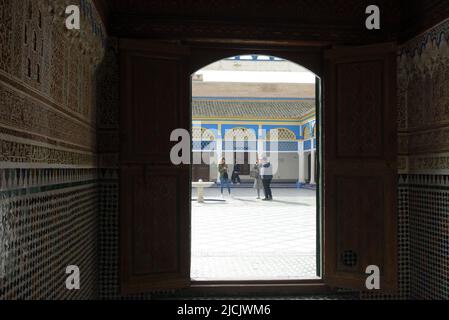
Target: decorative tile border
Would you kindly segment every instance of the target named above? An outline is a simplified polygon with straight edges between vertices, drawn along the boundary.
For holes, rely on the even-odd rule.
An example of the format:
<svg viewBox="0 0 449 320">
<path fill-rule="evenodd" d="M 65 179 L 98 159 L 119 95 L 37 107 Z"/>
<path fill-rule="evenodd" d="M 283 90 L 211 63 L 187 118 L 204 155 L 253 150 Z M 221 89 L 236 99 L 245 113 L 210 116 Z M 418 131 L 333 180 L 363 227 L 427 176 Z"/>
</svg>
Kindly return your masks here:
<svg viewBox="0 0 449 320">
<path fill-rule="evenodd" d="M 92 182 L 97 180 L 97 169 L 32 169 L 18 168 L 16 169 L 0 169 L 0 196 L 8 194 L 13 197 L 15 194 L 32 193 L 49 190 L 65 188 L 86 183 L 86 181 Z"/>
<path fill-rule="evenodd" d="M 409 189 L 409 211 L 410 219 L 409 223 L 410 243 L 410 282 L 411 294 L 413 298 L 422 299 L 449 299 L 449 228 L 449 175 L 411 175 L 408 177 Z"/>
<path fill-rule="evenodd" d="M 408 161 L 409 163 L 408 167 L 408 171 L 411 173 L 418 172 L 416 173 L 439 174 L 445 174 L 449 173 L 449 154 L 438 154 L 434 155 L 428 155 L 410 156 Z"/>
<path fill-rule="evenodd" d="M 399 56 L 401 57 L 405 55 L 412 58 L 416 56 L 421 56 L 426 49 L 430 43 L 434 44 L 438 49 L 443 42 L 449 43 L 449 18 L 448 20 L 443 21 L 437 25 L 430 29 L 424 32 L 420 35 L 409 41 L 400 49 Z"/>
<path fill-rule="evenodd" d="M 414 132 L 409 134 L 408 139 L 408 152 L 411 154 L 423 153 L 434 152 L 432 153 L 441 152 L 449 152 L 449 127 L 445 127 L 443 128 L 439 128 L 422 132 Z"/>
<path fill-rule="evenodd" d="M 86 147 L 92 148 L 95 136 L 95 131 L 93 127 L 75 118 L 73 118 L 41 102 L 31 98 L 7 86 L 0 80 L 0 126 L 10 127 L 41 135 Z"/>
<path fill-rule="evenodd" d="M 0 135 L 0 162 L 21 163 L 42 163 L 52 165 L 56 164 L 69 165 L 94 165 L 96 157 L 93 153 L 83 153 L 70 151 L 62 149 L 57 149 L 35 143 L 31 144 L 24 142 L 24 139 L 13 138 L 20 141 L 16 141 L 6 140 L 5 137 Z"/>
<path fill-rule="evenodd" d="M 2 184 L 6 179 L 8 187 L 15 187 L 19 189 L 7 189 L 0 192 L 0 300 L 5 299 L 92 299 L 97 297 L 97 221 L 98 217 L 97 204 L 98 194 L 97 181 L 90 178 L 96 175 L 96 169 L 72 170 L 51 170 L 47 169 L 37 170 L 17 170 L 1 170 Z M 65 287 L 65 267 L 75 264 L 80 267 L 83 280 L 81 290 L 68 291 Z M 33 187 L 25 185 L 30 180 Z M 63 183 L 57 181 L 68 181 Z"/>
</svg>

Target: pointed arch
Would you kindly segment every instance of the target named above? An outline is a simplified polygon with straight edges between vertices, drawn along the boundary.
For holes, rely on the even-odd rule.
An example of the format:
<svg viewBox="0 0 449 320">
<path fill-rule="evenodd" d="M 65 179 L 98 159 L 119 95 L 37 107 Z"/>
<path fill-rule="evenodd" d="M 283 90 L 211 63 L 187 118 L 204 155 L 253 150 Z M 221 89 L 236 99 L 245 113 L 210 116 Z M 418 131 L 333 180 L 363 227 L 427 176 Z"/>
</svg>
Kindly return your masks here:
<svg viewBox="0 0 449 320">
<path fill-rule="evenodd" d="M 192 140 L 210 141 L 214 141 L 216 137 L 212 131 L 206 128 L 202 127 L 193 127 L 192 130 Z"/>
<path fill-rule="evenodd" d="M 250 129 L 242 127 L 236 127 L 234 128 L 226 131 L 225 134 L 225 141 L 253 141 L 258 140 L 254 131 Z"/>
<path fill-rule="evenodd" d="M 311 137 L 311 131 L 309 126 L 308 125 L 304 127 L 303 132 L 303 139 L 306 140 L 310 139 Z"/>
<path fill-rule="evenodd" d="M 275 128 L 277 129 L 272 129 L 267 133 L 266 140 L 269 141 L 273 138 L 274 140 L 283 141 L 292 141 L 296 140 L 296 135 L 294 132 L 287 128 Z"/>
</svg>

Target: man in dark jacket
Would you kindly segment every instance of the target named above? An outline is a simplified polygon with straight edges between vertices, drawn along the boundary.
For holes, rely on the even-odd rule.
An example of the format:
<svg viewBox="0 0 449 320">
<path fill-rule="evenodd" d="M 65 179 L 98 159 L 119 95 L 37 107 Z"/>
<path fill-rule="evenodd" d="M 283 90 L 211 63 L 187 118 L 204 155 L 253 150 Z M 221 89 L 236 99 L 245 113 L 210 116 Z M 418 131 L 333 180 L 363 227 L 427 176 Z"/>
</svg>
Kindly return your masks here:
<svg viewBox="0 0 449 320">
<path fill-rule="evenodd" d="M 260 170 L 260 174 L 262 178 L 263 188 L 264 186 L 265 198 L 262 200 L 272 200 L 272 194 L 270 185 L 272 180 L 273 175 L 272 174 L 272 168 L 271 163 L 266 159 L 268 158 L 264 157 L 262 159 L 262 165 Z"/>
<path fill-rule="evenodd" d="M 240 171 L 240 164 L 235 164 L 233 168 L 233 171 L 231 176 L 231 180 L 233 184 L 237 184 L 236 183 L 240 184 L 241 182 L 240 175 L 239 177 Z"/>
</svg>

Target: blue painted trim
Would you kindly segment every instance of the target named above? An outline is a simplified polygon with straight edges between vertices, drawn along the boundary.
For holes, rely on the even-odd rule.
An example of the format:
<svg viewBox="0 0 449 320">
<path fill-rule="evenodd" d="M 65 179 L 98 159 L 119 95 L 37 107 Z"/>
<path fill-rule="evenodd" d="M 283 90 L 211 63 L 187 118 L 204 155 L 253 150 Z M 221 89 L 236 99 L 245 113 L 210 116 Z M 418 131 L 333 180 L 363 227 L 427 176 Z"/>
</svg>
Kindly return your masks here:
<svg viewBox="0 0 449 320">
<path fill-rule="evenodd" d="M 222 150 L 225 151 L 257 151 L 257 141 L 252 140 L 250 141 L 243 141 L 239 142 L 233 141 L 222 141 Z"/>
<path fill-rule="evenodd" d="M 298 150 L 298 143 L 295 141 L 285 141 L 273 142 L 269 141 L 271 142 L 265 142 L 264 145 L 264 150 L 272 152 L 274 151 L 281 152 L 297 152 Z"/>
<path fill-rule="evenodd" d="M 194 123 L 193 122 L 192 127 L 199 127 L 211 130 L 216 129 L 214 130 L 218 130 L 218 124 L 208 124 L 198 123 Z M 194 119 L 193 121 L 195 121 Z"/>
<path fill-rule="evenodd" d="M 277 57 L 265 55 L 247 54 L 249 55 L 242 55 L 226 58 L 222 59 L 224 60 L 237 61 L 254 61 L 258 62 L 262 61 L 271 62 L 280 62 L 287 61 L 287 60 Z M 269 60 L 258 60 L 259 55 L 260 56 L 265 56 L 269 57 Z M 248 59 L 249 58 L 242 59 L 243 56 L 249 56 L 252 58 Z"/>
<path fill-rule="evenodd" d="M 304 142 L 304 147 L 303 147 L 305 151 L 311 150 L 311 140 L 307 140 L 305 141 Z"/>
<path fill-rule="evenodd" d="M 400 57 L 406 55 L 412 58 L 416 56 L 416 55 L 421 56 L 428 43 L 432 42 L 436 44 L 437 48 L 440 48 L 442 42 L 445 41 L 449 44 L 449 18 L 437 25 L 427 30 L 427 31 L 411 40 L 400 49 L 398 55 Z"/>
<path fill-rule="evenodd" d="M 221 129 L 221 137 L 224 138 L 227 131 L 231 130 L 235 128 L 245 128 L 251 130 L 255 133 L 257 139 L 258 138 L 259 138 L 258 132 L 259 126 L 257 125 L 238 124 L 237 124 L 222 124 Z"/>
<path fill-rule="evenodd" d="M 250 119 L 246 119 L 240 120 L 225 118 L 196 118 L 192 121 L 203 122 L 201 121 L 208 122 L 219 122 L 223 124 L 228 123 L 234 123 L 234 121 L 236 121 L 249 122 L 247 123 L 254 122 L 261 123 L 268 122 L 273 123 L 271 122 L 290 123 L 298 123 L 302 121 L 298 120 L 291 120 L 285 119 L 287 120 L 280 119 L 282 120 L 272 119 L 254 119 L 256 120 Z"/>
<path fill-rule="evenodd" d="M 215 151 L 216 149 L 216 143 L 215 141 L 203 140 L 193 140 L 192 143 L 192 150 L 197 151 L 203 150 L 204 151 Z"/>
<path fill-rule="evenodd" d="M 311 120 L 313 121 L 307 122 L 308 123 L 302 125 L 300 131 L 301 135 L 301 139 L 304 139 L 304 130 L 305 128 L 309 128 L 310 132 L 310 136 L 312 137 L 314 132 L 313 130 L 316 124 L 316 120 Z"/>
</svg>

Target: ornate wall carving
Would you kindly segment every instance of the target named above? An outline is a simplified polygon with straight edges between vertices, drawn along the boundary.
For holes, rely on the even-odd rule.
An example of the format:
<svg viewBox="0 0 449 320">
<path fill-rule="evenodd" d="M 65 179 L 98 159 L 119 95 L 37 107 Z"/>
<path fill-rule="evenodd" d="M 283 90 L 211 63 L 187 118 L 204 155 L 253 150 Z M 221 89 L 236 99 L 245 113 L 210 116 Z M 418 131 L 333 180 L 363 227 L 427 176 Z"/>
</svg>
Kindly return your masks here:
<svg viewBox="0 0 449 320">
<path fill-rule="evenodd" d="M 409 170 L 431 169 L 436 170 L 449 169 L 444 166 L 438 153 L 443 153 L 449 151 L 449 20 L 442 23 L 404 44 L 400 51 L 398 60 L 399 64 L 398 77 L 399 90 L 398 95 L 399 106 L 400 154 L 412 156 L 427 154 L 434 154 L 434 161 L 427 155 L 425 161 L 426 165 L 415 159 L 423 159 L 414 157 L 410 162 Z M 422 164 L 417 165 L 417 161 Z"/>
</svg>

